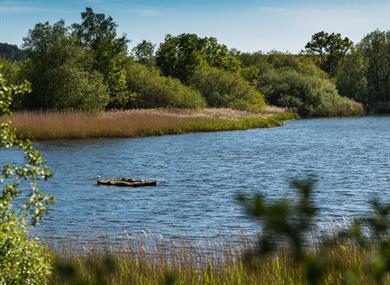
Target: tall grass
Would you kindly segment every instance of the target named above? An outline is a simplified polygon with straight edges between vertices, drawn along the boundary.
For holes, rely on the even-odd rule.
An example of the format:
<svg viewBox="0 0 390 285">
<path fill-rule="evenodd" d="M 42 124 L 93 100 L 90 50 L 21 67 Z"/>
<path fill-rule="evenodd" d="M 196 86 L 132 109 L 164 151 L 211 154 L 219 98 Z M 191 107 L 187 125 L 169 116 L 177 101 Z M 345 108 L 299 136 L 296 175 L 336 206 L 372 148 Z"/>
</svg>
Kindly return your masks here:
<svg viewBox="0 0 390 285">
<path fill-rule="evenodd" d="M 224 239 L 212 242 L 207 249 L 192 242 L 184 241 L 176 247 L 169 247 L 162 243 L 155 246 L 153 250 L 146 250 L 143 243 L 125 245 L 119 249 L 113 250 L 107 247 L 103 250 L 99 247 L 69 244 L 53 250 L 54 269 L 50 280 L 51 284 L 146 284 L 271 284 L 306 284 L 304 269 L 294 264 L 287 251 L 282 251 L 271 257 L 266 257 L 251 265 L 245 260 L 245 252 L 253 243 L 245 239 L 238 244 Z M 367 253 L 360 250 L 349 244 L 339 244 L 332 249 L 331 256 L 336 260 L 340 261 L 340 266 L 329 271 L 324 280 L 324 284 L 376 284 L 366 273 L 366 265 Z M 354 273 L 353 282 L 348 282 L 343 274 L 347 269 Z"/>
<path fill-rule="evenodd" d="M 78 112 L 17 112 L 10 118 L 20 135 L 35 140 L 66 139 L 73 139 L 107 137 L 138 137 L 154 135 L 175 134 L 194 132 L 238 130 L 256 128 L 280 126 L 284 120 L 297 118 L 295 114 L 286 112 L 276 108 L 270 108 L 262 113 L 255 113 L 225 109 L 206 109 L 202 111 L 186 111 L 155 109 L 107 112 L 99 114 L 94 114 Z"/>
</svg>

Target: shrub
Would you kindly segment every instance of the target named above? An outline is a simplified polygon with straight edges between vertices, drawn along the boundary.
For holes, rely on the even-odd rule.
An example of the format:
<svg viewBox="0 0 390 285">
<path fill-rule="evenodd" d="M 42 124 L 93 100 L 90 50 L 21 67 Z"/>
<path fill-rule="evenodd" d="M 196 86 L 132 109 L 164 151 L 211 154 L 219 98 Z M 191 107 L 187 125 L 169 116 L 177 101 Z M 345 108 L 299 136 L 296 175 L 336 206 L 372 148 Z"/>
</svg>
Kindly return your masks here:
<svg viewBox="0 0 390 285">
<path fill-rule="evenodd" d="M 265 95 L 268 102 L 275 105 L 294 109 L 302 116 L 321 116 L 344 115 L 354 115 L 363 113 L 361 106 L 352 100 L 342 97 L 338 93 L 333 83 L 324 78 L 300 73 L 292 69 L 285 69 L 279 70 L 275 69 L 271 69 L 261 77 L 258 87 Z"/>
<path fill-rule="evenodd" d="M 203 68 L 197 70 L 191 79 L 190 84 L 201 92 L 210 107 L 226 107 L 236 109 L 249 110 L 253 111 L 260 110 L 265 104 L 263 95 L 259 92 L 248 82 L 242 79 L 241 74 L 221 70 L 214 68 Z"/>
<path fill-rule="evenodd" d="M 89 72 L 86 71 L 77 67 L 66 64 L 52 70 L 45 74 L 50 79 L 46 89 L 47 92 L 51 94 L 49 106 L 54 109 L 68 109 L 88 111 L 99 111 L 104 110 L 108 103 L 109 97 L 107 89 L 103 82 L 103 78 L 101 74 L 95 71 Z"/>
<path fill-rule="evenodd" d="M 50 257 L 46 248 L 41 246 L 38 240 L 29 238 L 27 232 L 27 228 L 15 219 L 6 221 L 2 219 L 0 223 L 0 284 L 47 284 L 47 280 L 51 272 Z"/>
<path fill-rule="evenodd" d="M 129 93 L 129 97 L 125 101 L 125 107 L 150 108 L 162 107 L 175 108 L 189 108 L 193 109 L 205 107 L 205 102 L 199 92 L 191 88 L 184 85 L 177 79 L 161 76 L 157 70 L 150 69 L 140 64 L 131 62 L 128 66 L 127 73 L 127 84 Z"/>
<path fill-rule="evenodd" d="M 1 169 L 0 176 L 1 187 L 0 202 L 0 284 L 46 284 L 50 271 L 50 263 L 48 257 L 45 253 L 45 248 L 41 246 L 38 241 L 30 239 L 27 234 L 29 225 L 33 226 L 43 217 L 47 210 L 50 203 L 53 202 L 53 197 L 44 194 L 39 191 L 37 180 L 42 179 L 47 179 L 51 174 L 45 166 L 45 163 L 39 152 L 34 150 L 30 141 L 23 140 L 17 136 L 15 131 L 8 122 L 0 122 L 0 148 L 16 148 L 23 152 L 26 164 L 18 165 L 5 164 Z M 29 89 L 29 85 L 27 83 L 17 86 L 13 85 L 9 85 L 0 72 L 0 116 L 6 114 L 10 115 L 10 107 L 12 103 L 12 97 L 16 94 L 26 93 Z M 24 188 L 23 192 L 30 190 L 29 193 L 24 193 L 19 189 L 19 185 L 22 181 L 30 183 L 32 189 Z M 26 197 L 23 202 L 23 197 Z"/>
</svg>

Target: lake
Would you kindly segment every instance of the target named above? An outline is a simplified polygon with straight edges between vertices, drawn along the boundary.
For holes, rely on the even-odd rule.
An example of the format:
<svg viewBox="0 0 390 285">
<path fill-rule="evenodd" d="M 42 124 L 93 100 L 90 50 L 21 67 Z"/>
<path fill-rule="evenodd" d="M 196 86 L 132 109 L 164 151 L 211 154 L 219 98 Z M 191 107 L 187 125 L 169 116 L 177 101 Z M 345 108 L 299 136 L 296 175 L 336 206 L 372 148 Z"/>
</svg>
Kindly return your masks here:
<svg viewBox="0 0 390 285">
<path fill-rule="evenodd" d="M 43 153 L 55 175 L 40 186 L 44 191 L 54 194 L 57 200 L 42 223 L 37 229 L 41 234 L 52 238 L 67 237 L 98 239 L 102 237 L 119 238 L 125 235 L 137 236 L 145 232 L 159 234 L 172 238 L 182 235 L 196 239 L 238 235 L 239 231 L 250 234 L 257 230 L 256 224 L 246 218 L 234 197 L 238 192 L 248 193 L 261 192 L 271 200 L 283 197 L 295 198 L 295 193 L 287 186 L 291 179 L 314 175 L 318 180 L 314 193 L 314 199 L 320 211 L 320 215 L 316 221 L 319 226 L 331 223 L 345 223 L 353 218 L 366 214 L 370 209 L 369 200 L 377 196 L 383 201 L 390 202 L 390 117 L 363 117 L 358 118 L 317 119 L 290 121 L 283 127 L 242 131 L 203 133 L 133 139 L 60 140 L 35 143 L 36 147 Z M 121 188 L 97 186 L 95 180 L 96 175 L 104 177 L 122 176 L 158 180 L 158 186 L 141 188 Z M 6 161 L 16 161 L 20 158 L 14 150 L 1 150 L 0 163 Z"/>
</svg>

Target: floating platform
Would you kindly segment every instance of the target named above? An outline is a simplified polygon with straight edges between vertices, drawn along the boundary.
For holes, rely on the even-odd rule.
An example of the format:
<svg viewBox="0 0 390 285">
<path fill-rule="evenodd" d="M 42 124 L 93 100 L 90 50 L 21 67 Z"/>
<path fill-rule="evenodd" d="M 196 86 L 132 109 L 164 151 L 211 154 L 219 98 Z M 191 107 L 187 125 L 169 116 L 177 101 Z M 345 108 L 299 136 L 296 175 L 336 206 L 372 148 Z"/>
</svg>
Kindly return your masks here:
<svg viewBox="0 0 390 285">
<path fill-rule="evenodd" d="M 143 180 L 139 179 L 121 178 L 113 178 L 111 179 L 98 179 L 96 180 L 98 185 L 116 186 L 129 187 L 135 187 L 152 186 L 156 186 L 158 181 L 154 180 Z"/>
</svg>

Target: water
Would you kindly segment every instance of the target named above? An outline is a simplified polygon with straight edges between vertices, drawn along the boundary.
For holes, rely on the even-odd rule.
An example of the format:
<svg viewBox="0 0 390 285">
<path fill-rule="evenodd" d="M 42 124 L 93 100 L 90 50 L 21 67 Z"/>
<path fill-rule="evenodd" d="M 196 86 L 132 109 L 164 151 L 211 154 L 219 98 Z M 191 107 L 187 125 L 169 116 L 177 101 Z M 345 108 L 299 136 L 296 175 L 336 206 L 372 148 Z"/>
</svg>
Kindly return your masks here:
<svg viewBox="0 0 390 285">
<path fill-rule="evenodd" d="M 97 239 L 102 237 L 119 238 L 125 235 L 136 236 L 145 231 L 173 238 L 182 235 L 197 239 L 236 235 L 241 231 L 253 234 L 257 229 L 256 224 L 246 218 L 234 198 L 238 192 L 250 193 L 261 192 L 270 199 L 285 197 L 294 198 L 294 193 L 288 186 L 288 182 L 295 177 L 303 177 L 308 174 L 316 175 L 318 182 L 313 197 L 321 212 L 316 223 L 344 222 L 367 213 L 370 209 L 369 200 L 377 196 L 383 201 L 390 202 L 390 117 L 365 117 L 358 118 L 298 120 L 287 123 L 285 127 L 243 131 L 204 133 L 134 139 L 62 140 L 36 143 L 36 147 L 42 152 L 55 176 L 41 186 L 44 191 L 54 194 L 58 200 L 37 230 L 46 236 Z M 96 175 L 104 177 L 124 176 L 158 180 L 158 187 L 134 188 L 121 188 L 98 186 L 94 183 Z M 0 161 L 18 160 L 14 150 L 0 151 Z"/>
</svg>

